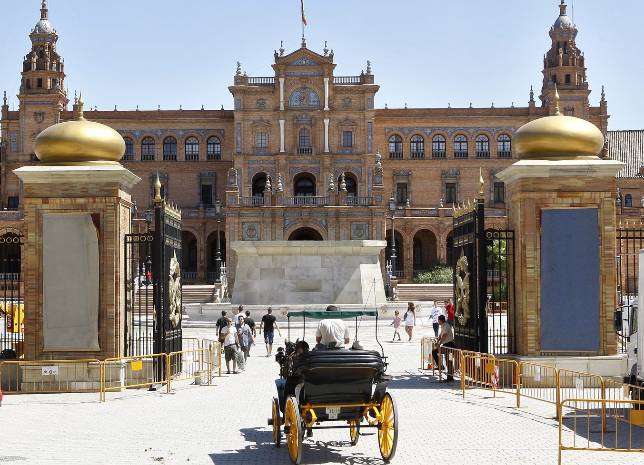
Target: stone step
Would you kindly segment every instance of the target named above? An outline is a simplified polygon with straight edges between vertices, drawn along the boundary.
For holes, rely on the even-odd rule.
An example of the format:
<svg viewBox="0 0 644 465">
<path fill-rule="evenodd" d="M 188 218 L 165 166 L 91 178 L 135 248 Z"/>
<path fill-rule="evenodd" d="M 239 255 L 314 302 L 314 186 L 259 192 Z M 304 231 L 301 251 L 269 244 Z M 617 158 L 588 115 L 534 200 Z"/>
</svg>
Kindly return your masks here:
<svg viewBox="0 0 644 465">
<path fill-rule="evenodd" d="M 398 284 L 397 289 L 398 300 L 401 301 L 405 300 L 412 301 L 424 301 L 445 300 L 453 296 L 453 286 L 449 284 Z"/>
</svg>

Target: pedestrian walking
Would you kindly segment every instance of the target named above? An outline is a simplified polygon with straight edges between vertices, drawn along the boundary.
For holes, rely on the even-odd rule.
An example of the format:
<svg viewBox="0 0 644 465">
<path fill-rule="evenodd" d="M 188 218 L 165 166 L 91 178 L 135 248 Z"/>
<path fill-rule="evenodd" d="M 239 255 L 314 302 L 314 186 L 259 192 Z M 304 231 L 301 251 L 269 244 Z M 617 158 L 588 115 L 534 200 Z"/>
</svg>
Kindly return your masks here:
<svg viewBox="0 0 644 465">
<path fill-rule="evenodd" d="M 437 342 L 436 348 L 431 352 L 436 366 L 444 366 L 438 356 L 438 347 L 455 347 L 453 327 L 447 322 L 444 315 L 440 315 L 438 319 L 440 327 L 440 335 Z M 446 382 L 450 382 L 453 381 L 453 365 L 450 357 L 446 357 L 447 361 L 447 377 Z"/>
<path fill-rule="evenodd" d="M 399 328 L 401 324 L 402 320 L 399 315 L 399 311 L 395 309 L 394 316 L 394 317 L 391 324 L 389 325 L 394 327 L 394 332 L 392 340 L 392 342 L 394 342 L 396 338 L 396 336 L 398 336 L 398 340 L 401 341 L 401 337 L 399 332 Z"/>
<path fill-rule="evenodd" d="M 431 311 L 431 316 L 432 324 L 435 336 L 436 337 L 438 337 L 439 329 L 440 325 L 438 319 L 440 315 L 444 315 L 444 309 L 436 305 L 435 301 Z"/>
<path fill-rule="evenodd" d="M 277 330 L 281 338 L 281 332 L 278 327 L 275 316 L 272 313 L 272 308 L 268 306 L 267 312 L 262 318 L 260 325 L 260 333 L 262 333 L 263 331 L 265 344 L 268 358 L 272 352 L 272 347 L 274 339 L 274 330 Z"/>
<path fill-rule="evenodd" d="M 236 355 L 239 345 L 239 340 L 237 330 L 234 328 L 232 319 L 228 318 L 226 327 L 222 329 L 225 361 L 226 363 L 227 373 L 230 374 L 230 362 L 233 361 L 233 374 L 237 374 L 237 359 Z"/>
<path fill-rule="evenodd" d="M 250 327 L 246 322 L 243 316 L 240 320 L 240 325 L 238 329 L 239 342 L 241 350 L 244 356 L 244 361 L 246 362 L 249 356 L 250 348 L 254 341 Z"/>
<path fill-rule="evenodd" d="M 447 323 L 453 328 L 454 327 L 455 313 L 455 308 L 452 299 L 448 299 L 448 300 L 445 304 L 445 310 Z"/>
<path fill-rule="evenodd" d="M 250 317 L 251 313 L 248 309 L 245 312 L 245 320 L 246 324 L 250 327 L 254 340 L 256 337 L 256 325 L 253 319 Z"/>
<path fill-rule="evenodd" d="M 415 304 L 409 301 L 407 310 L 404 316 L 404 320 L 405 330 L 409 337 L 407 341 L 411 341 L 413 334 L 413 329 L 415 325 L 415 321 L 416 317 L 415 312 Z"/>
<path fill-rule="evenodd" d="M 237 312 L 234 316 L 234 320 L 235 327 L 239 328 L 240 323 L 240 319 L 244 318 L 244 314 L 243 305 L 239 305 Z"/>
<path fill-rule="evenodd" d="M 217 338 L 219 342 L 223 342 L 222 335 L 221 336 L 222 329 L 226 327 L 227 325 L 228 318 L 226 317 L 227 313 L 226 311 L 222 311 L 221 313 L 221 317 L 216 321 L 217 337 Z"/>
</svg>

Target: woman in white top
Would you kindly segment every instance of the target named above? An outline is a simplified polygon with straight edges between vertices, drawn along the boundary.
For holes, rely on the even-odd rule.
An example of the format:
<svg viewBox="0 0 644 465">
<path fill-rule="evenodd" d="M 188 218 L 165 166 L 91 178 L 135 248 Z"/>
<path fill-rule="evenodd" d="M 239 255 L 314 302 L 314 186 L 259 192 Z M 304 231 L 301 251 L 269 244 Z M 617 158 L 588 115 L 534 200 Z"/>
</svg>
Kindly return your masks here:
<svg viewBox="0 0 644 465">
<path fill-rule="evenodd" d="M 408 308 L 404 316 L 405 330 L 409 337 L 408 341 L 411 341 L 413 333 L 413 329 L 415 324 L 415 306 L 413 302 L 408 302 Z"/>
</svg>

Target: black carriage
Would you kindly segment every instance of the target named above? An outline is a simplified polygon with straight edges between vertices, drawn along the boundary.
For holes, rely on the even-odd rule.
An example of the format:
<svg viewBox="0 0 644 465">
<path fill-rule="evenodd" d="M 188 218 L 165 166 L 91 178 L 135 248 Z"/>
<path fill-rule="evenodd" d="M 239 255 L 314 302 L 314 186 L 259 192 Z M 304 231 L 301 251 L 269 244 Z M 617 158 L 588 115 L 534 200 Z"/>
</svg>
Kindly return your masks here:
<svg viewBox="0 0 644 465">
<path fill-rule="evenodd" d="M 398 435 L 398 421 L 395 401 L 386 390 L 391 377 L 386 374 L 387 363 L 381 346 L 381 351 L 362 350 L 357 343 L 350 349 L 309 350 L 303 340 L 295 343 L 286 341 L 286 348 L 279 348 L 276 359 L 280 365 L 280 377 L 276 382 L 278 394 L 272 401 L 272 415 L 268 422 L 273 428 L 273 437 L 276 447 L 280 446 L 283 431 L 291 461 L 295 464 L 301 463 L 302 443 L 305 434 L 310 437 L 315 429 L 348 428 L 351 445 L 357 444 L 362 428 L 376 428 L 381 457 L 388 463 L 395 455 Z M 356 319 L 356 334 L 359 319 L 363 316 L 376 316 L 376 341 L 377 339 L 377 310 L 341 311 L 307 311 L 288 312 L 290 337 L 290 317 L 302 317 L 306 329 L 306 319 Z M 333 421 L 333 425 L 321 425 Z"/>
</svg>

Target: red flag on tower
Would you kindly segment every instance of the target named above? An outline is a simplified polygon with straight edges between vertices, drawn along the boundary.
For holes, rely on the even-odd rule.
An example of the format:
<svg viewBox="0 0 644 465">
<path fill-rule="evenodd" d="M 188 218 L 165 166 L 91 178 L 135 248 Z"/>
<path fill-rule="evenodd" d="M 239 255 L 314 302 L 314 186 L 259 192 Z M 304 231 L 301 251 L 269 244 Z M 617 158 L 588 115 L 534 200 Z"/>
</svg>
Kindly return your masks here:
<svg viewBox="0 0 644 465">
<path fill-rule="evenodd" d="M 308 25 L 304 10 L 304 0 L 301 0 L 301 19 L 304 26 Z"/>
</svg>

